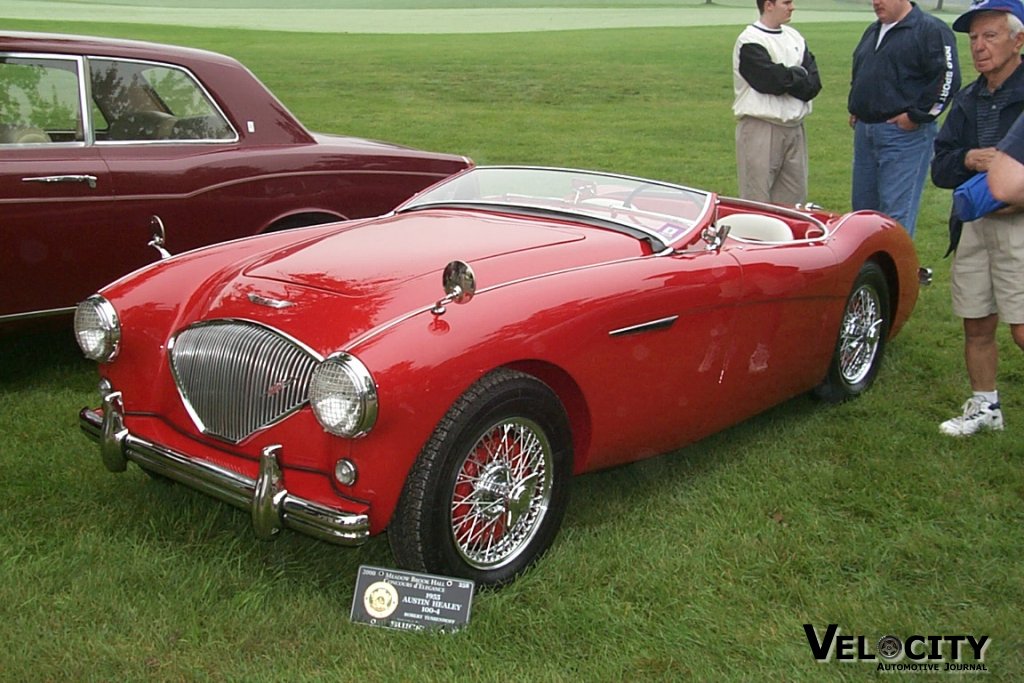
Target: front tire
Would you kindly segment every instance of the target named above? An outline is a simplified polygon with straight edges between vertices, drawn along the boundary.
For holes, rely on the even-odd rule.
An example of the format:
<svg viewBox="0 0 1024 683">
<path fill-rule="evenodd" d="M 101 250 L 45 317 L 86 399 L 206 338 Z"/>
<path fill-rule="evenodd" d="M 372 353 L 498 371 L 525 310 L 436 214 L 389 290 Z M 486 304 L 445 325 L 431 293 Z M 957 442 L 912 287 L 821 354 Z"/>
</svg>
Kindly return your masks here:
<svg viewBox="0 0 1024 683">
<path fill-rule="evenodd" d="M 838 403 L 860 395 L 872 385 L 881 364 L 891 324 L 889 290 L 888 283 L 882 270 L 877 263 L 868 262 L 861 268 L 847 300 L 840 326 L 837 343 L 827 376 L 815 390 L 816 396 L 827 403 Z"/>
<path fill-rule="evenodd" d="M 455 402 L 433 433 L 410 472 L 387 533 L 397 564 L 412 570 L 469 578 L 481 585 L 496 586 L 511 581 L 529 567 L 547 550 L 557 533 L 568 502 L 572 465 L 571 438 L 566 415 L 558 398 L 548 386 L 527 374 L 501 369 L 482 378 Z"/>
</svg>

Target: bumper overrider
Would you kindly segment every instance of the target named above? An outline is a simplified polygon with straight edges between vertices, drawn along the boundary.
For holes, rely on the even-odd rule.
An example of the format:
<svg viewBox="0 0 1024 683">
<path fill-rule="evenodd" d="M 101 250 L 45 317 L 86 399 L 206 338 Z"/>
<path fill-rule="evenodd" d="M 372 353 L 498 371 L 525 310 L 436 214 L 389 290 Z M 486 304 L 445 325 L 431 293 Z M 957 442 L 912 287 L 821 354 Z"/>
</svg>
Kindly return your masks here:
<svg viewBox="0 0 1024 683">
<path fill-rule="evenodd" d="M 80 427 L 85 434 L 99 443 L 101 457 L 106 468 L 113 472 L 125 472 L 129 459 L 146 470 L 169 478 L 243 510 L 250 510 L 254 531 L 259 538 L 269 539 L 285 527 L 333 544 L 351 546 L 362 544 L 369 536 L 368 515 L 345 512 L 294 496 L 285 489 L 278 459 L 281 445 L 270 445 L 261 451 L 259 474 L 256 480 L 211 463 L 191 459 L 183 454 L 130 433 L 124 425 L 124 414 L 121 392 L 112 391 L 103 396 L 102 413 L 85 407 L 80 413 Z"/>
</svg>

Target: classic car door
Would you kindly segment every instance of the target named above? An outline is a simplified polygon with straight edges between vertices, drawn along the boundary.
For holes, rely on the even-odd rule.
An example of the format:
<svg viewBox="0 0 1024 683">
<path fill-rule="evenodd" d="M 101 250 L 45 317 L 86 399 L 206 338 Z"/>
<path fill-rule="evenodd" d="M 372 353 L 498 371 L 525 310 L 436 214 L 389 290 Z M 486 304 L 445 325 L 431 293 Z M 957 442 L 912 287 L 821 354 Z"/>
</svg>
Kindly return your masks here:
<svg viewBox="0 0 1024 683">
<path fill-rule="evenodd" d="M 826 320 L 832 319 L 826 313 L 842 303 L 837 301 L 836 276 L 836 257 L 826 240 L 765 244 L 729 239 L 722 249 L 741 264 L 743 274 L 739 308 L 735 323 L 730 361 L 723 375 L 722 391 L 731 397 L 730 401 L 749 416 L 811 388 L 824 378 L 827 365 L 832 355 L 836 329 L 825 329 Z"/>
<path fill-rule="evenodd" d="M 653 256 L 637 261 L 603 267 L 598 275 L 602 287 L 617 291 L 613 301 L 582 301 L 574 318 L 578 321 L 592 315 L 596 320 L 584 324 L 594 332 L 590 339 L 580 339 L 578 349 L 571 349 L 580 359 L 574 372 L 589 399 L 592 418 L 594 457 L 586 468 L 599 468 L 662 453 L 703 437 L 717 429 L 723 409 L 730 409 L 720 388 L 732 346 L 734 322 L 742 293 L 740 266 L 731 254 L 697 248 L 667 256 Z"/>
<path fill-rule="evenodd" d="M 676 449 L 760 412 L 812 386 L 822 379 L 831 354 L 835 331 L 824 330 L 827 308 L 835 305 L 835 256 L 824 241 L 761 245 L 729 239 L 720 251 L 695 249 L 622 267 L 622 305 L 615 306 L 604 337 L 591 343 L 578 375 L 594 385 L 582 387 L 591 397 L 594 458 L 586 467 L 600 468 Z M 612 271 L 601 278 L 615 286 Z"/>
<path fill-rule="evenodd" d="M 67 56 L 25 55 L 0 53 L 0 245 L 0 265 L 4 294 L 0 302 L 0 320 L 66 310 L 106 282 L 110 271 L 103 268 L 120 247 L 116 241 L 103 238 L 109 222 L 114 191 L 109 172 L 96 149 L 87 144 L 82 126 L 82 104 L 84 96 L 81 59 Z"/>
</svg>

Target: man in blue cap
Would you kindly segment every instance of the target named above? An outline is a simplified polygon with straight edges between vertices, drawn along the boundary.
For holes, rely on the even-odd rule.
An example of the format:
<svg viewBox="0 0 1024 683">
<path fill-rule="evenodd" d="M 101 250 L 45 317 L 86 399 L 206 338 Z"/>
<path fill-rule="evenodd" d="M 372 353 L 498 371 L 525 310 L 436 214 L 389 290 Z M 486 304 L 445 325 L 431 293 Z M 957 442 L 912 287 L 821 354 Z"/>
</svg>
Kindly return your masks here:
<svg viewBox="0 0 1024 683">
<path fill-rule="evenodd" d="M 956 251 L 951 268 L 952 309 L 963 320 L 966 364 L 973 395 L 963 404 L 960 414 L 940 424 L 940 431 L 951 436 L 966 436 L 986 429 L 1003 430 L 1003 417 L 996 387 L 998 356 L 996 333 L 1000 319 L 1009 324 L 1014 341 L 1024 350 L 1024 214 L 1013 206 L 963 223 L 961 236 L 956 234 L 956 217 L 951 218 L 951 249 Z M 1024 64 L 1020 58 L 1024 41 L 1024 4 L 1019 0 L 979 0 L 953 23 L 953 30 L 968 33 L 973 63 L 980 77 L 958 93 L 935 143 L 935 155 L 931 165 L 933 182 L 940 187 L 955 188 L 980 173 L 988 171 L 997 152 L 996 146 L 1024 110 Z"/>
</svg>

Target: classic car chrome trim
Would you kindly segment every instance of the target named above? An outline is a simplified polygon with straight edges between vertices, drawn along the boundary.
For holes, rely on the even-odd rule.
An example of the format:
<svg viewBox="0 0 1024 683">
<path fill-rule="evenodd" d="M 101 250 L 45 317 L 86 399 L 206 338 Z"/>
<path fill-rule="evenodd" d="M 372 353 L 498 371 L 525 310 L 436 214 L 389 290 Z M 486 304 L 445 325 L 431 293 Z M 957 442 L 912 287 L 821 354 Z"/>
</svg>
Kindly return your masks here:
<svg viewBox="0 0 1024 683">
<path fill-rule="evenodd" d="M 452 303 L 464 304 L 471 300 L 476 292 L 476 276 L 474 270 L 467 262 L 460 260 L 454 260 L 447 264 L 443 272 L 442 283 L 445 296 L 438 300 L 431 312 L 435 315 L 443 315 L 446 311 L 447 304 Z"/>
<path fill-rule="evenodd" d="M 803 239 L 796 239 L 786 242 L 788 244 L 804 242 L 817 242 L 828 239 L 833 231 L 829 229 L 827 225 L 809 213 L 815 205 L 811 204 L 806 206 L 804 210 L 797 208 L 790 209 L 784 206 L 731 197 L 719 197 L 719 204 L 726 200 L 730 205 L 745 206 L 772 214 L 778 214 L 811 222 L 824 231 L 822 235 Z M 727 216 L 720 220 L 727 220 Z"/>
<path fill-rule="evenodd" d="M 294 302 L 270 298 L 254 293 L 249 293 L 248 296 L 249 301 L 255 304 L 277 309 L 283 309 L 294 305 Z"/>
<path fill-rule="evenodd" d="M 379 411 L 379 398 L 376 383 L 368 368 L 354 355 L 344 352 L 336 352 L 315 367 L 308 388 L 308 399 L 315 417 L 320 425 L 329 433 L 346 438 L 358 438 L 366 435 L 375 426 Z M 358 421 L 348 429 L 339 429 L 337 423 L 332 424 L 325 420 L 318 403 L 322 397 L 317 395 L 322 389 L 322 372 L 332 365 L 340 366 L 353 383 L 360 409 Z"/>
<path fill-rule="evenodd" d="M 78 306 L 72 306 L 53 309 L 49 309 L 30 311 L 19 313 L 0 315 L 0 324 L 22 320 L 26 320 L 35 318 L 74 313 Z"/>
<path fill-rule="evenodd" d="M 596 263 L 577 266 L 532 275 L 503 282 L 477 290 L 478 295 L 506 287 L 541 278 L 603 266 L 629 262 L 644 259 L 671 256 L 674 252 L 671 248 L 649 255 L 633 256 Z M 342 349 L 351 353 L 360 345 L 396 326 L 418 315 L 432 310 L 436 304 L 430 304 L 423 307 L 417 308 L 366 331 L 348 342 Z"/>
<path fill-rule="evenodd" d="M 251 512 L 253 528 L 258 538 L 269 539 L 281 530 L 281 508 L 283 500 L 287 493 L 283 483 L 283 477 L 277 457 L 281 450 L 281 446 L 277 444 L 263 448 L 259 462 L 259 476 L 255 484 Z"/>
<path fill-rule="evenodd" d="M 121 472 L 127 470 L 127 460 L 124 453 L 124 443 L 128 433 L 123 420 L 123 405 L 121 392 L 112 391 L 102 397 L 102 406 L 105 418 L 102 423 L 102 427 L 99 441 L 101 458 L 106 468 L 112 472 Z"/>
<path fill-rule="evenodd" d="M 670 246 L 664 239 L 652 232 L 602 217 L 548 207 L 540 207 L 510 204 L 480 200 L 447 200 L 417 205 L 403 210 L 410 213 L 416 211 L 447 208 L 464 209 L 473 209 L 539 218 L 549 218 L 553 217 L 568 220 L 578 224 L 583 224 L 608 229 L 641 240 L 649 241 L 653 251 L 660 251 Z"/>
<path fill-rule="evenodd" d="M 260 476 L 255 480 L 217 465 L 192 459 L 186 455 L 134 435 L 123 427 L 124 421 L 119 392 L 114 392 L 118 398 L 104 397 L 104 414 L 85 408 L 80 413 L 80 428 L 87 436 L 101 444 L 105 464 L 117 454 L 121 459 L 132 461 L 146 470 L 169 478 L 252 514 L 255 531 L 260 538 L 276 535 L 276 530 L 285 527 L 330 543 L 349 546 L 362 544 L 369 537 L 369 523 L 367 514 L 346 512 L 292 495 L 283 485 L 278 459 L 281 449 L 279 445 L 266 448 L 261 455 Z M 116 439 L 107 440 L 110 434 L 119 435 Z"/>
<path fill-rule="evenodd" d="M 168 342 L 168 357 L 171 371 L 180 396 L 196 427 L 204 433 L 231 443 L 237 443 L 257 432 L 276 424 L 301 408 L 308 400 L 308 390 L 313 371 L 324 358 L 291 336 L 263 324 L 242 319 L 215 319 L 196 323 L 176 333 Z"/>
<path fill-rule="evenodd" d="M 22 182 L 44 183 L 48 184 L 57 183 L 83 183 L 88 185 L 90 189 L 96 189 L 98 180 L 96 176 L 87 175 L 60 175 L 22 178 Z"/>
<path fill-rule="evenodd" d="M 53 61 L 74 62 L 76 66 L 76 72 L 78 103 L 79 109 L 77 113 L 81 118 L 82 128 L 82 140 L 76 140 L 72 143 L 54 142 L 39 144 L 68 146 L 69 144 L 84 145 L 91 144 L 93 139 L 91 99 L 87 90 L 91 80 L 86 73 L 85 59 L 81 54 L 75 55 L 56 53 L 30 52 L 15 52 L 4 52 L 3 56 L 18 59 Z"/>
<path fill-rule="evenodd" d="M 165 248 L 166 240 L 166 230 L 162 220 L 158 215 L 152 215 L 150 221 L 152 239 L 146 244 L 158 252 L 161 260 L 166 259 L 171 257 L 171 253 Z"/>
<path fill-rule="evenodd" d="M 585 202 L 578 202 L 576 210 L 511 201 L 490 201 L 486 198 L 444 199 L 431 199 L 429 190 L 419 193 L 395 209 L 396 213 L 440 207 L 475 207 L 487 210 L 512 211 L 533 216 L 555 216 L 615 230 L 636 238 L 650 241 L 654 251 L 659 251 L 682 241 L 697 226 L 706 221 L 715 208 L 714 193 L 687 186 L 621 174 L 572 168 L 545 166 L 492 165 L 472 167 L 452 176 L 448 180 L 455 182 L 468 175 L 493 171 L 517 171 L 566 174 L 578 174 L 596 178 L 604 178 L 635 183 L 645 186 L 659 187 L 677 192 L 692 193 L 703 197 L 703 204 L 697 217 L 693 220 L 661 213 L 665 219 L 676 220 L 688 225 L 681 225 L 678 234 L 668 235 L 646 226 L 633 224 L 598 215 L 581 209 Z M 436 189 L 442 189 L 448 183 L 440 183 Z M 631 210 L 627 204 L 624 209 Z"/>
<path fill-rule="evenodd" d="M 680 315 L 673 315 L 667 317 L 613 330 L 608 333 L 612 337 L 624 336 L 671 328 L 678 319 Z"/>
</svg>

